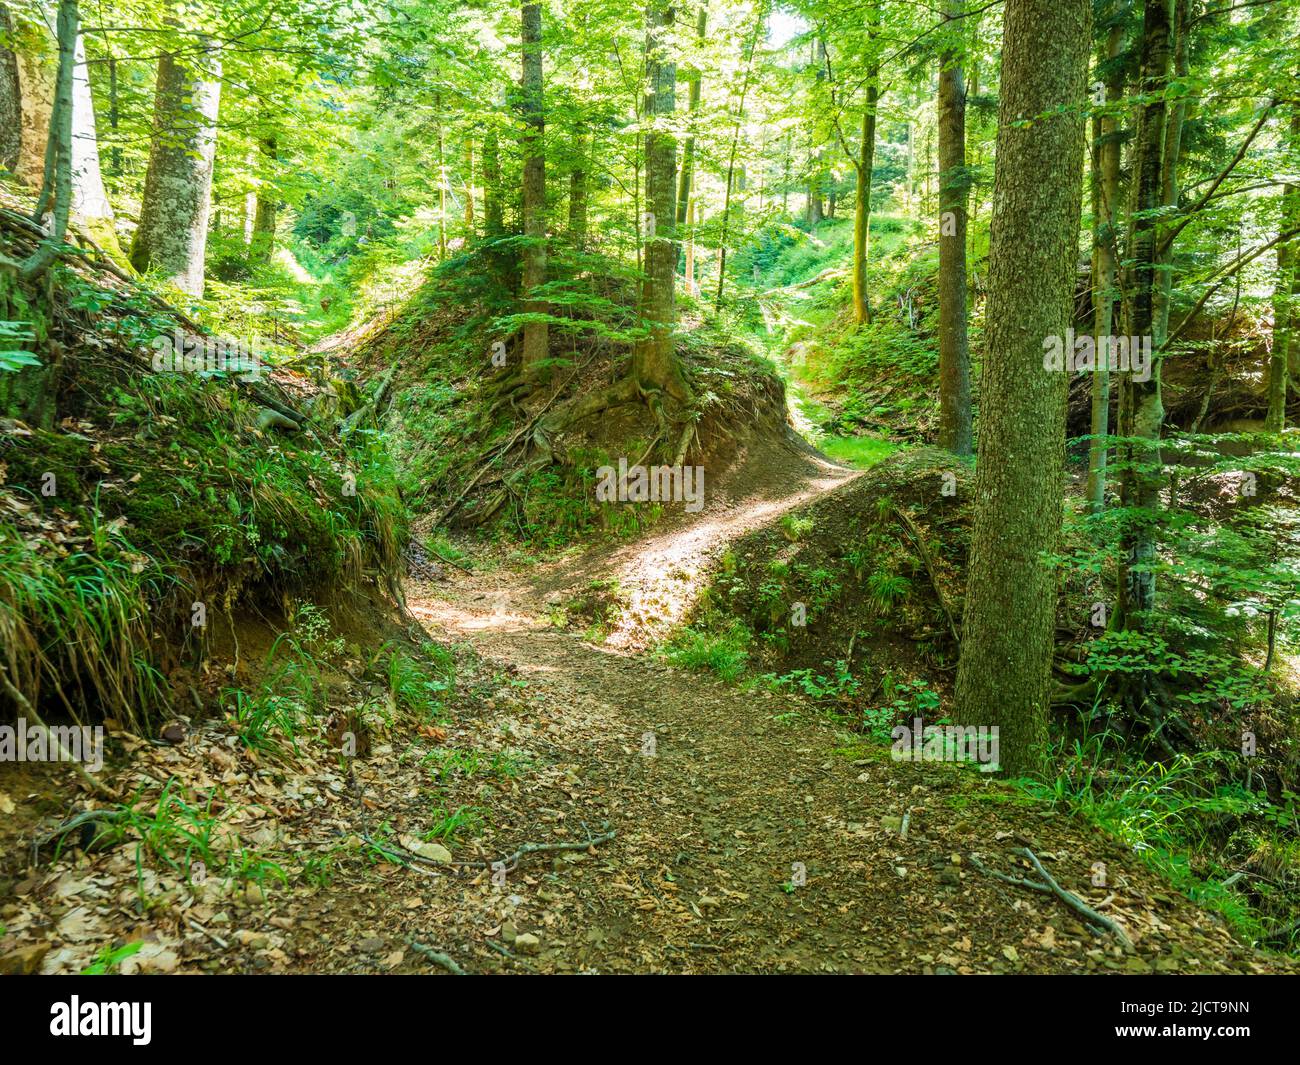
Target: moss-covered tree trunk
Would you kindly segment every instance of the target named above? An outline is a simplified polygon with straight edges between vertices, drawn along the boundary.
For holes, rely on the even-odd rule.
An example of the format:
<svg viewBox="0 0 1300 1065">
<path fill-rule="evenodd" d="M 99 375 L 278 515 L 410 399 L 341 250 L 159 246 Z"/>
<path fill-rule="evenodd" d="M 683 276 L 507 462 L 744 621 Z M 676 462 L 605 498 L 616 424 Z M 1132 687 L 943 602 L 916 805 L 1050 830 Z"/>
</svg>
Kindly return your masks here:
<svg viewBox="0 0 1300 1065">
<path fill-rule="evenodd" d="M 152 139 L 139 223 L 131 251 L 131 261 L 137 270 L 159 272 L 187 294 L 201 297 L 204 287 L 204 268 L 219 104 L 221 65 L 219 48 L 207 38 L 199 38 L 202 49 L 163 55 L 158 63 Z"/>
<path fill-rule="evenodd" d="M 548 310 L 545 301 L 536 299 L 533 294 L 546 281 L 546 228 L 542 32 L 541 5 L 536 3 L 524 3 L 521 8 L 522 26 L 522 74 L 520 106 L 524 123 L 522 197 L 522 210 L 525 241 L 522 260 L 523 311 L 542 315 Z M 546 321 L 530 321 L 525 324 L 523 332 L 523 365 L 525 374 L 534 375 L 548 353 L 548 327 Z"/>
<path fill-rule="evenodd" d="M 962 457 L 972 453 L 972 425 L 967 306 L 966 257 L 968 181 L 965 166 L 965 92 L 960 52 L 954 47 L 945 50 L 941 58 L 938 91 L 939 237 L 939 382 L 940 404 L 938 444 Z M 952 21 L 960 5 L 950 0 L 943 21 Z"/>
<path fill-rule="evenodd" d="M 1157 212 L 1163 197 L 1167 107 L 1165 96 L 1169 78 L 1172 19 L 1171 0 L 1147 0 L 1144 7 L 1139 84 L 1144 104 L 1139 108 L 1134 151 L 1130 248 L 1127 257 L 1130 264 L 1126 286 L 1129 336 L 1149 339 L 1155 329 L 1160 256 Z M 1119 580 L 1120 614 L 1126 628 L 1142 629 L 1155 603 L 1156 585 L 1154 569 L 1162 478 L 1161 470 L 1160 437 L 1164 414 L 1160 382 L 1160 365 L 1157 358 L 1148 375 L 1124 372 L 1121 387 L 1125 394 L 1120 427 L 1124 465 L 1120 495 L 1128 514 L 1122 539 L 1123 555 Z"/>
<path fill-rule="evenodd" d="M 647 10 L 646 71 L 647 92 L 644 109 L 647 128 L 645 139 L 645 170 L 646 214 L 642 227 L 646 243 L 639 312 L 648 334 L 636 343 L 633 353 L 633 375 L 644 391 L 665 393 L 683 404 L 690 398 L 676 353 L 673 333 L 675 322 L 674 278 L 676 261 L 675 214 L 676 141 L 670 129 L 675 105 L 675 64 L 666 46 L 673 19 L 672 7 L 656 2 Z"/>
<path fill-rule="evenodd" d="M 956 695 L 958 717 L 964 724 L 999 726 L 1001 765 L 1012 776 L 1042 769 L 1047 735 L 1048 692 L 1057 594 L 1054 574 L 1042 555 L 1057 548 L 1062 512 L 1066 374 L 1044 369 L 1044 349 L 1049 337 L 1063 338 L 1071 320 L 1081 193 L 1084 115 L 1091 12 L 1090 0 L 1007 0 L 1005 9 L 991 243 L 974 523 Z"/>
</svg>

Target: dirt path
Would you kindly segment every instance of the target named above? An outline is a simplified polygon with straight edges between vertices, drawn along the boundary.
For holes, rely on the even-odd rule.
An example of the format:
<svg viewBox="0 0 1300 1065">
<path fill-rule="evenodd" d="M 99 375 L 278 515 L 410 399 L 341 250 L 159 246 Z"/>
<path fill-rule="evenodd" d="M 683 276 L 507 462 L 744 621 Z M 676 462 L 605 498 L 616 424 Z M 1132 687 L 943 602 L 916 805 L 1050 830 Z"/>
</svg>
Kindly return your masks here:
<svg viewBox="0 0 1300 1065">
<path fill-rule="evenodd" d="M 771 499 L 738 483 L 727 486 L 725 507 L 696 524 L 685 522 L 620 552 L 588 554 L 514 578 L 457 574 L 453 582 L 410 588 L 410 608 L 432 634 L 466 642 L 508 677 L 518 698 L 474 726 L 527 749 L 533 771 L 513 789 L 494 832 L 503 853 L 521 841 L 580 840 L 609 826 L 618 836 L 586 852 L 536 856 L 501 888 L 482 877 L 470 889 L 482 918 L 457 930 L 479 969 L 617 972 L 727 972 L 1254 971 L 1271 968 L 1112 841 L 966 768 L 894 762 L 883 747 L 837 731 L 813 709 L 783 695 L 726 684 L 626 649 L 644 643 L 645 621 L 598 646 L 548 623 L 546 601 L 595 577 L 617 575 L 642 613 L 658 605 L 662 618 L 678 618 L 708 563 L 732 537 L 814 493 L 833 489 L 847 473 L 797 457 L 804 475 L 791 497 Z M 991 868 L 1023 874 L 1015 848 L 1032 848 L 1062 884 L 1122 924 L 1136 946 L 1129 949 L 1089 929 L 1057 899 L 994 881 L 972 868 L 972 852 Z M 488 939 L 502 945 L 521 933 L 537 935 L 514 960 L 482 947 Z"/>
<path fill-rule="evenodd" d="M 798 699 L 671 668 L 642 646 L 686 610 L 714 559 L 735 536 L 852 476 L 793 447 L 720 484 L 712 507 L 615 551 L 593 550 L 521 573 L 482 572 L 408 586 L 408 607 L 431 636 L 463 647 L 455 708 L 443 728 L 398 721 L 355 760 L 316 744 L 290 764 L 249 762 L 223 720 L 206 720 L 178 747 L 136 742 L 119 784 L 126 792 L 176 778 L 199 795 L 221 793 L 222 832 L 302 870 L 291 882 L 196 879 L 193 867 L 140 871 L 133 841 L 93 855 L 70 848 L 48 866 L 29 868 L 0 912 L 15 950 L 0 962 L 47 972 L 79 972 L 103 948 L 141 938 L 145 948 L 121 963 L 122 972 L 440 972 L 450 963 L 468 972 L 1293 972 L 1295 964 L 1251 952 L 1112 841 L 963 766 L 893 761 L 882 745 L 841 731 Z M 558 591 L 613 577 L 618 579 L 638 618 L 599 646 L 547 619 Z M 1093 931 L 1056 898 L 990 879 L 973 867 L 972 854 L 993 869 L 1024 876 L 1021 846 L 1036 853 L 1061 884 L 1122 925 L 1134 946 Z M 425 844 L 445 845 L 457 866 L 411 860 Z M 543 845 L 498 874 L 489 867 L 527 844 Z M 357 699 L 360 673 L 338 681 Z M 773 482 L 795 486 L 787 495 L 766 490 Z"/>
</svg>

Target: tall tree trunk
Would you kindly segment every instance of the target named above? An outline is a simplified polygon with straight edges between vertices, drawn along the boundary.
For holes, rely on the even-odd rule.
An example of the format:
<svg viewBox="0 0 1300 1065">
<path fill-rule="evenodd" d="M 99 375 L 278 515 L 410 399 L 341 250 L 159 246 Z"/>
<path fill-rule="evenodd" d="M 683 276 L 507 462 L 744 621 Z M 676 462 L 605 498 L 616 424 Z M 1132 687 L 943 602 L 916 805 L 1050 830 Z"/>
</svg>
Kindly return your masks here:
<svg viewBox="0 0 1300 1065">
<path fill-rule="evenodd" d="M 274 253 L 278 206 L 278 193 L 268 174 L 264 173 L 256 191 L 251 234 L 249 244 L 249 258 L 251 263 L 261 265 L 269 262 Z M 277 140 L 273 135 L 259 139 L 259 151 L 265 162 L 264 167 L 273 170 L 278 160 Z"/>
<path fill-rule="evenodd" d="M 484 231 L 486 239 L 493 240 L 500 238 L 504 232 L 504 223 L 501 190 L 501 179 L 498 132 L 494 126 L 485 133 L 483 151 L 483 165 Z"/>
<path fill-rule="evenodd" d="M 941 59 L 938 94 L 938 144 L 940 229 L 938 293 L 939 303 L 939 360 L 940 392 L 939 445 L 963 457 L 972 451 L 972 421 L 966 291 L 966 241 L 968 181 L 965 168 L 965 96 L 960 52 L 956 46 L 946 49 Z M 945 23 L 952 21 L 961 9 L 958 0 L 950 0 L 943 17 Z"/>
<path fill-rule="evenodd" d="M 522 24 L 522 83 L 521 108 L 525 125 L 523 171 L 523 225 L 525 240 L 522 266 L 523 310 L 533 313 L 544 313 L 548 310 L 546 302 L 534 298 L 532 293 L 546 281 L 546 246 L 543 73 L 541 5 L 537 3 L 524 3 L 521 8 Z M 543 320 L 525 323 L 523 335 L 523 365 L 526 374 L 533 375 L 548 353 L 548 325 Z"/>
<path fill-rule="evenodd" d="M 1127 333 L 1136 338 L 1151 338 L 1156 324 L 1157 273 L 1160 259 L 1156 211 L 1163 199 L 1163 168 L 1167 115 L 1166 92 L 1169 76 L 1171 33 L 1171 0 L 1146 0 L 1143 19 L 1139 90 L 1144 101 L 1139 111 L 1134 150 L 1131 242 L 1129 253 Z M 1121 494 L 1128 516 L 1122 541 L 1124 552 L 1120 574 L 1120 615 L 1126 628 L 1143 629 L 1155 604 L 1156 533 L 1161 485 L 1160 433 L 1164 415 L 1160 383 L 1160 362 L 1156 360 L 1146 381 L 1137 381 L 1133 372 L 1123 374 L 1121 388 L 1125 396 L 1119 434 L 1126 439 Z"/>
<path fill-rule="evenodd" d="M 733 188 L 736 168 L 738 150 L 745 112 L 745 105 L 753 69 L 753 57 L 757 42 L 766 22 L 766 10 L 761 8 L 755 14 L 753 33 L 748 44 L 745 67 L 735 120 L 725 181 L 724 206 L 719 243 L 719 263 L 717 287 L 715 299 L 715 309 L 720 310 L 724 291 Z"/>
<path fill-rule="evenodd" d="M 679 228 L 686 224 L 693 182 L 697 116 L 700 105 L 702 85 L 701 72 L 693 66 L 688 73 L 688 134 L 684 143 L 676 206 L 676 223 Z M 705 42 L 707 31 L 707 4 L 702 2 L 697 16 L 696 36 L 700 46 Z"/>
<path fill-rule="evenodd" d="M 574 161 L 570 176 L 569 211 L 569 239 L 574 248 L 581 250 L 585 249 L 587 241 L 588 219 L 588 158 L 590 138 L 580 131 L 574 138 Z"/>
<path fill-rule="evenodd" d="M 476 235 L 475 204 L 475 163 L 474 140 L 472 134 L 467 134 L 465 144 L 465 156 L 466 168 L 464 218 L 465 226 L 465 239 L 467 243 L 472 241 Z"/>
<path fill-rule="evenodd" d="M 17 52 L 9 47 L 0 47 L 0 169 L 17 172 L 22 145 L 22 105 Z M 0 34 L 6 43 L 13 43 L 14 25 L 7 8 L 0 2 Z"/>
<path fill-rule="evenodd" d="M 1295 340 L 1297 313 L 1297 299 L 1300 295 L 1300 254 L 1296 251 L 1300 242 L 1293 241 L 1277 246 L 1277 271 L 1273 297 L 1274 321 L 1268 383 L 1269 403 L 1265 426 L 1267 431 L 1281 432 L 1285 425 L 1285 411 L 1290 367 L 1299 346 Z M 1280 230 L 1284 232 L 1300 224 L 1300 185 L 1288 183 L 1283 186 Z M 1293 157 L 1300 157 L 1300 104 L 1294 104 L 1290 125 L 1290 146 Z"/>
<path fill-rule="evenodd" d="M 1071 321 L 1082 180 L 1083 116 L 1090 37 L 1091 0 L 1007 0 L 1005 7 L 987 313 L 987 350 L 995 355 L 984 362 L 974 524 L 956 694 L 958 716 L 963 723 L 999 726 L 1001 766 L 1010 775 L 1029 774 L 1044 767 L 1050 670 L 1057 595 L 1055 576 L 1042 556 L 1057 548 L 1062 514 L 1066 375 L 1044 369 L 1046 338 L 1063 338 Z"/>
<path fill-rule="evenodd" d="M 4 124 L 11 143 L 16 137 L 18 148 L 12 169 L 18 178 L 31 187 L 45 190 L 41 198 L 42 213 L 49 208 L 53 177 L 46 164 L 53 159 L 48 149 L 59 59 L 59 42 L 53 30 L 57 17 L 50 4 L 42 4 L 38 24 L 21 25 L 10 15 L 15 51 L 0 57 L 0 109 L 9 90 L 16 88 L 17 95 L 7 105 L 18 117 L 18 125 Z M 83 39 L 79 33 L 76 41 L 72 90 L 71 137 L 71 211 L 101 247 L 114 258 L 123 259 L 114 228 L 114 214 L 103 185 L 93 102 Z M 6 67 L 11 78 L 6 83 L 2 73 Z"/>
<path fill-rule="evenodd" d="M 218 49 L 209 38 L 200 37 L 202 51 L 182 55 L 164 54 L 159 61 L 156 86 L 153 134 L 139 222 L 131 252 L 131 261 L 137 270 L 159 272 L 187 294 L 203 296 L 205 255 L 219 104 L 221 65 Z"/>
<path fill-rule="evenodd" d="M 662 391 L 683 404 L 691 397 L 674 350 L 673 330 L 675 323 L 674 280 L 676 262 L 675 229 L 675 182 L 676 144 L 670 128 L 675 105 L 675 64 L 667 48 L 673 20 L 673 8 L 657 0 L 647 10 L 645 115 L 647 127 L 645 139 L 645 185 L 647 212 L 644 274 L 639 312 L 650 333 L 633 347 L 632 373 L 645 392 Z"/>
<path fill-rule="evenodd" d="M 1119 61 L 1124 42 L 1123 25 L 1118 21 L 1109 28 L 1102 57 L 1105 63 L 1106 112 L 1094 120 L 1092 176 L 1094 231 L 1093 330 L 1096 349 L 1100 354 L 1112 331 L 1114 305 L 1116 294 L 1121 143 L 1119 133 L 1118 108 L 1124 92 L 1124 70 Z M 1092 376 L 1089 464 L 1086 496 L 1091 513 L 1098 514 L 1104 509 L 1111 395 L 1109 366 L 1106 359 L 1098 358 Z"/>
<path fill-rule="evenodd" d="M 6 260 L 6 265 L 18 267 L 23 280 L 32 281 L 40 277 L 54 261 L 64 240 L 72 208 L 74 188 L 72 135 L 74 128 L 75 71 L 79 29 L 79 13 L 77 0 L 60 0 L 56 20 L 56 38 L 59 55 L 47 143 L 47 156 L 44 168 L 45 180 L 40 199 L 49 199 L 52 206 L 52 219 L 47 236 L 27 259 L 19 264 Z"/>
<path fill-rule="evenodd" d="M 1179 195 L 1178 169 L 1180 164 L 1183 132 L 1189 103 L 1185 92 L 1175 100 L 1167 115 L 1162 159 L 1161 204 L 1167 208 L 1177 208 Z M 1167 337 L 1173 282 L 1173 271 L 1168 267 L 1172 257 L 1172 247 L 1165 247 L 1159 255 L 1159 268 L 1157 272 L 1153 332 L 1153 344 L 1158 351 Z M 1173 0 L 1173 53 L 1174 75 L 1180 82 L 1187 78 L 1189 71 L 1189 0 Z M 1166 242 L 1158 239 L 1158 248 Z"/>
<path fill-rule="evenodd" d="M 878 84 L 876 76 L 871 76 L 866 89 L 866 97 L 861 122 L 861 137 L 856 172 L 853 257 L 852 268 L 854 321 L 860 325 L 870 321 L 870 302 L 866 279 L 871 203 L 871 187 L 874 165 L 878 96 Z"/>
</svg>

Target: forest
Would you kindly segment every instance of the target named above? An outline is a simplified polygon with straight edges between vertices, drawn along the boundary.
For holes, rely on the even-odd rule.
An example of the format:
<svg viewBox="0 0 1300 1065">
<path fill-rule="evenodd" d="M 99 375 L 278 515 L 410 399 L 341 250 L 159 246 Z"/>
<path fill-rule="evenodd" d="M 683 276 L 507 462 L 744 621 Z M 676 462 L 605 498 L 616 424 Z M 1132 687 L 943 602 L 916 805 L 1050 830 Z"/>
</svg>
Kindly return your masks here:
<svg viewBox="0 0 1300 1065">
<path fill-rule="evenodd" d="M 1290 974 L 1300 966 L 1300 0 L 235 0 L 0 0 L 0 974 Z M 104 1034 L 73 1007 L 51 1035 Z"/>
</svg>

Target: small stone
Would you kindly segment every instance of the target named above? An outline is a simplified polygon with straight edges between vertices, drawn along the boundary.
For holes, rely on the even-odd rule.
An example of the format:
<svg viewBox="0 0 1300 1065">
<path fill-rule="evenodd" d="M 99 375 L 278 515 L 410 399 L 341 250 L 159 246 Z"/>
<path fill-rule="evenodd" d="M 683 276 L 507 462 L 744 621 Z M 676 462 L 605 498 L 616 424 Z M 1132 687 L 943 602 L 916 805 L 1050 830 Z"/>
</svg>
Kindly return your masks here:
<svg viewBox="0 0 1300 1065">
<path fill-rule="evenodd" d="M 515 950 L 519 953 L 527 955 L 536 955 L 540 950 L 540 941 L 537 936 L 531 933 L 523 933 L 516 936 L 514 943 Z"/>
<path fill-rule="evenodd" d="M 372 937 L 359 941 L 356 948 L 362 953 L 373 954 L 383 950 L 386 944 L 382 938 L 376 937 Z"/>
<path fill-rule="evenodd" d="M 41 962 L 50 948 L 50 943 L 46 942 L 23 947 L 0 956 L 0 975 L 31 975 L 38 970 Z"/>
</svg>

